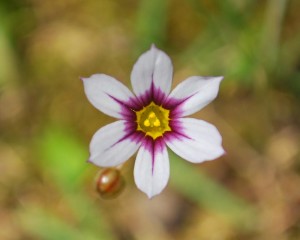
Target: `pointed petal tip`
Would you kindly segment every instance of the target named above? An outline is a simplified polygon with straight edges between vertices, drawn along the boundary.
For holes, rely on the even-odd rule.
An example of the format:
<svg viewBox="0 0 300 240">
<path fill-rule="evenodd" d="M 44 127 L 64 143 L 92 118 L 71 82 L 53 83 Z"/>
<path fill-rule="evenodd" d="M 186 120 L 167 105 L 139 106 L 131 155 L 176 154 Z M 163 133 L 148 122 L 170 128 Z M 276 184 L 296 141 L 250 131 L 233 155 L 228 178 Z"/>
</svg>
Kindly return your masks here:
<svg viewBox="0 0 300 240">
<path fill-rule="evenodd" d="M 153 43 L 152 42 L 150 49 L 152 50 L 153 49 L 157 49 L 156 45 Z"/>
<path fill-rule="evenodd" d="M 215 157 L 204 159 L 203 161 L 199 162 L 192 162 L 195 163 L 200 163 L 212 161 L 217 160 L 223 156 L 227 154 L 228 153 L 224 151 L 224 149 L 221 150 L 219 154 L 214 156 Z"/>
<path fill-rule="evenodd" d="M 224 78 L 224 76 L 216 76 L 212 77 L 208 77 L 208 80 L 218 82 L 220 85 L 220 83 Z"/>
<path fill-rule="evenodd" d="M 86 163 L 90 164 L 94 164 L 92 165 L 103 168 L 112 167 L 116 167 L 117 165 L 118 164 L 104 163 L 106 162 L 100 163 L 95 159 L 89 158 L 90 159 L 86 160 Z"/>
<path fill-rule="evenodd" d="M 150 192 L 152 193 L 148 192 L 145 192 L 143 189 L 139 188 L 139 190 L 140 190 L 144 193 L 145 193 L 149 200 L 154 200 L 152 199 L 161 193 L 162 192 L 156 193 Z"/>
<path fill-rule="evenodd" d="M 92 164 L 99 167 L 103 167 L 98 164 L 97 163 L 94 159 L 93 160 L 91 155 L 86 161 L 87 164 Z"/>
<path fill-rule="evenodd" d="M 102 166 L 97 163 L 94 158 L 92 154 L 90 152 L 90 155 L 88 159 L 86 161 L 87 164 L 91 164 L 95 166 L 102 167 Z"/>
<path fill-rule="evenodd" d="M 79 78 L 83 81 L 90 79 L 93 77 L 94 77 L 98 75 L 102 75 L 104 74 L 100 74 L 96 73 L 97 74 L 93 74 L 88 77 L 84 77 L 80 76 Z"/>
<path fill-rule="evenodd" d="M 95 73 L 93 74 L 88 77 L 80 77 L 80 79 L 85 80 L 91 79 L 94 78 L 108 77 L 112 77 L 103 73 Z"/>
<path fill-rule="evenodd" d="M 217 154 L 215 158 L 214 158 L 210 160 L 215 160 L 225 155 L 227 155 L 227 153 L 221 145 L 220 153 L 218 155 Z"/>
<path fill-rule="evenodd" d="M 147 196 L 149 200 L 153 199 L 154 196 L 152 194 L 146 193 L 145 193 Z"/>
<path fill-rule="evenodd" d="M 220 76 L 216 77 L 220 82 L 223 80 L 224 80 L 224 76 Z"/>
<path fill-rule="evenodd" d="M 224 76 L 217 76 L 216 78 L 220 79 L 221 80 L 225 79 L 224 78 Z"/>
<path fill-rule="evenodd" d="M 220 157 L 228 154 L 228 152 L 224 150 L 224 149 L 223 147 L 223 151 L 221 155 L 220 156 Z"/>
<path fill-rule="evenodd" d="M 156 195 L 148 195 L 147 193 L 147 196 L 149 200 L 153 200 L 153 197 Z"/>
</svg>

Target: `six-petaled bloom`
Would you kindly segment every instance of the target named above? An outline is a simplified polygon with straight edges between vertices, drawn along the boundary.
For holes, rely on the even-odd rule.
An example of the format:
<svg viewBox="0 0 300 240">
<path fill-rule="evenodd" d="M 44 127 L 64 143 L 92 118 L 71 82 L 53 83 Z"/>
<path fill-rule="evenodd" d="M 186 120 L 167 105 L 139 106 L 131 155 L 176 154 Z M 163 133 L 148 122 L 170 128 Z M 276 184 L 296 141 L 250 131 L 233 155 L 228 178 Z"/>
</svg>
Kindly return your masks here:
<svg viewBox="0 0 300 240">
<path fill-rule="evenodd" d="M 169 177 L 170 171 L 167 147 L 184 159 L 193 163 L 198 163 L 217 158 L 224 154 L 221 135 L 214 126 L 204 121 L 192 118 L 182 118 L 200 110 L 212 101 L 217 95 L 222 77 L 208 77 L 192 76 L 181 83 L 171 92 L 173 69 L 170 58 L 163 52 L 153 45 L 150 50 L 141 55 L 134 66 L 131 75 L 131 82 L 134 94 L 125 86 L 114 78 L 104 74 L 95 74 L 88 78 L 83 78 L 84 89 L 88 99 L 100 111 L 119 120 L 100 128 L 94 135 L 90 144 L 90 156 L 89 161 L 94 164 L 103 167 L 117 166 L 125 162 L 137 151 L 134 169 L 134 179 L 138 188 L 147 194 L 149 198 L 158 194 L 166 187 Z"/>
</svg>

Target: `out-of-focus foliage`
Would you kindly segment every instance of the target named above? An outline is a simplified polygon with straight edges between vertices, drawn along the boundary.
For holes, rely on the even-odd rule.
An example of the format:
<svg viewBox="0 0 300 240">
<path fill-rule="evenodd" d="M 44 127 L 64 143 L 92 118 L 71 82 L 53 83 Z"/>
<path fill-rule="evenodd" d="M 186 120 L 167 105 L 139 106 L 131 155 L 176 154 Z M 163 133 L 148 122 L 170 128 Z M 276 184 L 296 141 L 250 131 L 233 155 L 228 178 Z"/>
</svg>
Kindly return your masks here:
<svg viewBox="0 0 300 240">
<path fill-rule="evenodd" d="M 0 5 L 0 223 L 0 239 L 14 240 L 19 239 L 167 239 L 300 239 L 300 190 L 300 119 L 300 15 L 300 2 L 296 0 L 241 1 L 235 0 L 173 0 L 136 1 L 132 0 L 64 0 L 60 1 L 14 0 L 1 0 Z M 127 183 L 125 191 L 116 199 L 106 200 L 98 199 L 93 182 L 99 168 L 86 163 L 88 156 L 88 145 L 92 135 L 100 127 L 113 120 L 93 108 L 85 98 L 80 77 L 99 72 L 111 75 L 128 85 L 131 68 L 139 55 L 149 48 L 152 42 L 169 54 L 174 64 L 174 85 L 192 75 L 224 75 L 219 96 L 216 101 L 194 116 L 215 124 L 222 134 L 226 155 L 217 160 L 196 165 L 188 163 L 171 153 L 171 182 L 162 194 L 149 201 L 135 186 L 132 177 L 133 159 L 123 166 L 122 171 Z"/>
</svg>

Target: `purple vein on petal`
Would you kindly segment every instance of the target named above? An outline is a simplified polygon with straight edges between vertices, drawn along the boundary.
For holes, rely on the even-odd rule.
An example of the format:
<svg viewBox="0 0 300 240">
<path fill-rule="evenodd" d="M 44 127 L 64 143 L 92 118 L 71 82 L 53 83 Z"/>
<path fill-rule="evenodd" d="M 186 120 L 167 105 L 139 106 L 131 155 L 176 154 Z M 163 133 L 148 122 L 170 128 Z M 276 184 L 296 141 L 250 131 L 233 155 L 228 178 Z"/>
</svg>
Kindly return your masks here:
<svg viewBox="0 0 300 240">
<path fill-rule="evenodd" d="M 144 92 L 144 93 L 137 97 L 140 99 L 144 106 L 146 106 L 152 102 L 152 100 L 155 104 L 160 105 L 161 105 L 166 98 L 167 97 L 166 95 L 160 88 L 156 87 L 153 81 L 154 80 L 152 80 L 150 88 Z"/>
<path fill-rule="evenodd" d="M 173 131 L 167 132 L 165 133 L 163 137 L 164 138 L 168 141 L 173 141 L 171 140 L 177 139 L 183 141 L 186 139 L 195 140 L 191 138 L 191 137 L 186 134 L 185 135 L 185 130 L 182 124 L 179 120 L 171 120 L 169 123 L 172 130 Z"/>
<path fill-rule="evenodd" d="M 160 88 L 156 87 L 155 86 L 153 82 L 152 83 L 152 88 L 153 100 L 157 105 L 161 105 L 166 98 L 167 97 L 166 95 Z"/>
<path fill-rule="evenodd" d="M 112 145 L 108 148 L 110 148 L 123 141 L 126 139 L 128 139 L 133 142 L 138 143 L 143 139 L 144 135 L 142 132 L 138 131 L 136 131 L 136 123 L 127 121 L 125 123 L 125 127 L 124 132 L 125 132 L 124 136 L 117 141 Z"/>
<path fill-rule="evenodd" d="M 170 118 L 175 118 L 181 115 L 182 111 L 180 108 L 181 108 L 182 104 L 184 104 L 184 103 L 195 95 L 197 94 L 197 92 L 187 97 L 180 99 L 173 98 L 171 97 L 167 97 L 165 102 L 163 102 L 162 106 L 167 109 L 171 110 L 170 113 Z"/>
<path fill-rule="evenodd" d="M 163 153 L 165 146 L 165 144 L 162 137 L 159 137 L 161 138 L 157 138 L 154 142 L 154 146 L 153 153 L 154 156 L 159 153 Z M 152 166 L 152 176 L 154 172 L 154 166 L 155 162 L 154 158 L 156 157 L 153 157 Z"/>
<path fill-rule="evenodd" d="M 151 157 L 152 169 L 152 173 L 153 171 L 153 164 L 154 160 L 153 149 L 153 139 L 151 137 L 147 136 L 146 136 L 142 139 L 142 143 L 141 147 L 145 149 L 144 150 L 149 152 Z"/>
<path fill-rule="evenodd" d="M 136 100 L 138 99 L 129 98 L 129 100 L 128 101 L 124 101 L 120 100 L 115 97 L 108 94 L 107 94 L 108 96 L 118 103 L 121 107 L 121 111 L 120 113 L 126 120 L 133 121 L 135 120 L 136 116 L 134 112 L 140 109 L 141 109 L 141 104 Z"/>
<path fill-rule="evenodd" d="M 164 142 L 162 137 L 160 137 L 154 140 L 151 137 L 147 136 L 141 141 L 143 141 L 142 146 L 143 146 L 145 150 L 149 152 L 151 156 L 151 162 L 152 166 L 151 170 L 152 176 L 154 173 L 155 161 L 156 157 L 158 154 L 163 152 L 165 143 Z"/>
</svg>

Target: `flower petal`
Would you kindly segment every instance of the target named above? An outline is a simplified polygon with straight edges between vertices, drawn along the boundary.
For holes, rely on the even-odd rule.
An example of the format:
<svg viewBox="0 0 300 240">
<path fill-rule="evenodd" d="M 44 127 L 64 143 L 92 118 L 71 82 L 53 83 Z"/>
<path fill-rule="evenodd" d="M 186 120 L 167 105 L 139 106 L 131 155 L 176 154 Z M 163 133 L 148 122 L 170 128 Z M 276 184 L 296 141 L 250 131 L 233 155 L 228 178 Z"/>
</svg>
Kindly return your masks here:
<svg viewBox="0 0 300 240">
<path fill-rule="evenodd" d="M 123 118 L 130 113 L 129 108 L 138 105 L 137 101 L 134 96 L 126 86 L 112 77 L 104 74 L 95 74 L 88 78 L 83 78 L 84 89 L 87 97 L 94 107 L 95 107 L 104 113 L 110 116 L 117 118 Z"/>
<path fill-rule="evenodd" d="M 91 141 L 90 146 L 90 157 L 89 161 L 98 166 L 105 167 L 116 166 L 123 163 L 131 157 L 137 150 L 141 144 L 141 140 L 143 137 L 143 135 L 135 132 L 133 125 L 124 120 L 120 120 L 113 123 L 107 125 L 99 129 L 94 135 Z"/>
<path fill-rule="evenodd" d="M 173 90 L 164 104 L 168 108 L 173 110 L 173 117 L 181 117 L 189 115 L 194 113 L 198 111 L 215 99 L 218 93 L 220 83 L 223 77 L 206 77 L 194 76 L 187 79 L 181 83 Z"/>
<path fill-rule="evenodd" d="M 157 139 L 154 142 L 151 138 L 146 138 L 138 152 L 134 168 L 134 176 L 135 182 L 138 188 L 145 193 L 150 198 L 160 193 L 167 185 L 170 173 L 168 153 L 165 143 L 163 142 L 161 138 Z"/>
<path fill-rule="evenodd" d="M 131 76 L 131 81 L 134 93 L 145 103 L 146 103 L 149 97 L 158 98 L 157 101 L 162 101 L 164 97 L 168 95 L 170 91 L 171 87 L 173 71 L 173 67 L 170 58 L 162 51 L 158 49 L 153 45 L 152 45 L 151 49 L 141 55 L 135 64 L 132 71 Z"/>
<path fill-rule="evenodd" d="M 199 163 L 208 160 L 212 160 L 219 157 L 225 153 L 222 146 L 222 138 L 219 132 L 216 127 L 211 124 L 201 120 L 190 118 L 183 118 L 173 121 L 172 126 L 173 132 L 168 133 L 164 135 L 166 143 L 171 150 L 181 157 L 191 162 L 195 163 Z"/>
</svg>

